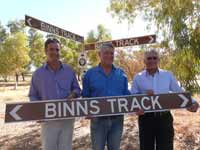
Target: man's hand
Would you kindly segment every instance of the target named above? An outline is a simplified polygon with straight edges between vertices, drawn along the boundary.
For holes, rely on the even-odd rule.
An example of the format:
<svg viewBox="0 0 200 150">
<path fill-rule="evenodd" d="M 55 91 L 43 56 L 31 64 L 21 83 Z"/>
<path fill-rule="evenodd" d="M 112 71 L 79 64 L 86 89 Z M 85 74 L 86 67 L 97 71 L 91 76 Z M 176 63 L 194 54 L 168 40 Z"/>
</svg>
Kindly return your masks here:
<svg viewBox="0 0 200 150">
<path fill-rule="evenodd" d="M 89 116 L 84 118 L 87 119 L 89 120 L 93 118 L 94 117 Z"/>
<path fill-rule="evenodd" d="M 196 102 L 194 103 L 188 108 L 187 109 L 188 111 L 193 112 L 197 112 L 198 108 L 199 108 L 199 104 Z"/>
<path fill-rule="evenodd" d="M 133 113 L 128 114 L 131 116 L 133 116 L 138 115 L 136 116 L 144 115 L 144 111 L 141 109 L 138 110 Z"/>
<path fill-rule="evenodd" d="M 150 96 L 153 95 L 154 95 L 154 91 L 151 89 L 147 90 L 146 89 L 146 94 Z M 136 114 L 136 115 L 141 116 L 139 115 L 144 115 L 144 111 L 141 109 L 137 111 Z"/>
<path fill-rule="evenodd" d="M 137 111 L 136 114 L 136 115 L 141 116 L 139 115 L 144 115 L 144 111 L 141 109 Z"/>
<path fill-rule="evenodd" d="M 40 121 L 35 122 L 38 123 L 43 123 L 47 121 L 38 120 Z"/>
<path fill-rule="evenodd" d="M 71 92 L 69 96 L 68 95 L 67 99 L 71 99 L 76 98 L 76 93 L 72 92 Z"/>
<path fill-rule="evenodd" d="M 154 95 L 154 91 L 151 89 L 147 90 L 146 89 L 146 94 L 150 96 L 153 95 Z M 139 115 L 144 115 L 144 111 L 141 109 L 139 109 L 136 113 L 136 115 L 141 116 Z"/>
<path fill-rule="evenodd" d="M 154 95 L 154 91 L 151 89 L 147 90 L 146 89 L 146 94 L 150 96 L 153 95 Z"/>
</svg>

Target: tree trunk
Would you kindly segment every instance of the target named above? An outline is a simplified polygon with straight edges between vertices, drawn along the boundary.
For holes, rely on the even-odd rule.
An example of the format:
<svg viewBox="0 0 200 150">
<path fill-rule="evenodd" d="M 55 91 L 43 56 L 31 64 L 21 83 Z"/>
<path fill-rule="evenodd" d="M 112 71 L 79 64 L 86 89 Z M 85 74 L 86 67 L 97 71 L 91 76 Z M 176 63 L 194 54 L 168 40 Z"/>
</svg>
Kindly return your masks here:
<svg viewBox="0 0 200 150">
<path fill-rule="evenodd" d="M 7 76 L 5 76 L 3 77 L 5 82 L 8 82 Z"/>
<path fill-rule="evenodd" d="M 22 74 L 21 72 L 22 80 L 25 81 L 25 77 L 23 72 Z"/>
<path fill-rule="evenodd" d="M 18 86 L 18 81 L 19 77 L 18 73 L 15 74 L 16 80 L 15 88 L 14 89 L 16 90 Z"/>
</svg>

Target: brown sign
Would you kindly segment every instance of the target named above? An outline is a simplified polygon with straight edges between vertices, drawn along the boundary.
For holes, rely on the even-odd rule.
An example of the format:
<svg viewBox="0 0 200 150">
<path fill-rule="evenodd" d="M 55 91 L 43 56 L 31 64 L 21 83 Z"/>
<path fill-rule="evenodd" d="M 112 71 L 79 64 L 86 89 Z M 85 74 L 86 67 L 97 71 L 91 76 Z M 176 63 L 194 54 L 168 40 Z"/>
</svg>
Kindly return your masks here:
<svg viewBox="0 0 200 150">
<path fill-rule="evenodd" d="M 24 103 L 6 104 L 5 123 L 14 122 L 29 121 L 44 120 L 48 120 L 67 119 L 76 117 L 91 116 L 109 116 L 130 113 L 135 112 L 141 109 L 147 112 L 152 112 L 172 109 L 185 108 L 191 106 L 191 97 L 189 93 L 172 93 L 168 94 L 162 94 L 149 96 L 147 95 L 136 95 L 124 96 L 108 97 L 88 98 L 69 100 L 60 100 L 48 101 L 30 102 Z"/>
<path fill-rule="evenodd" d="M 115 47 L 124 47 L 138 45 L 144 44 L 148 44 L 155 43 L 156 41 L 156 35 L 149 35 L 147 36 L 137 37 L 122 39 L 109 41 L 101 42 L 93 43 L 89 44 L 85 44 L 85 50 L 93 50 L 98 49 L 101 45 L 103 43 L 113 43 L 111 44 Z"/>
<path fill-rule="evenodd" d="M 67 31 L 58 27 L 55 26 L 42 21 L 29 16 L 25 15 L 25 23 L 27 26 L 35 28 L 40 30 L 43 31 L 54 34 L 61 36 L 65 38 L 66 38 L 79 42 L 83 43 L 84 41 L 84 37 L 81 36 L 76 34 L 69 31 Z"/>
</svg>

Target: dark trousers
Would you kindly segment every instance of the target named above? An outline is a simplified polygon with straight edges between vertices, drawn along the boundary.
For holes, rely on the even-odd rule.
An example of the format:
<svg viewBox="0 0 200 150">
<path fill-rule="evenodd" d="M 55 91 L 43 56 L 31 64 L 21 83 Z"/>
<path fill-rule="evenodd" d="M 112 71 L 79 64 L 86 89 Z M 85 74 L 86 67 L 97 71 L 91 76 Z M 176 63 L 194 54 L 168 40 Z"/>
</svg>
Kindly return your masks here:
<svg viewBox="0 0 200 150">
<path fill-rule="evenodd" d="M 173 143 L 174 133 L 173 122 L 173 118 L 170 112 L 166 111 L 168 112 L 145 113 L 144 115 L 140 116 L 139 117 L 139 130 L 140 146 L 140 150 L 173 150 Z"/>
</svg>

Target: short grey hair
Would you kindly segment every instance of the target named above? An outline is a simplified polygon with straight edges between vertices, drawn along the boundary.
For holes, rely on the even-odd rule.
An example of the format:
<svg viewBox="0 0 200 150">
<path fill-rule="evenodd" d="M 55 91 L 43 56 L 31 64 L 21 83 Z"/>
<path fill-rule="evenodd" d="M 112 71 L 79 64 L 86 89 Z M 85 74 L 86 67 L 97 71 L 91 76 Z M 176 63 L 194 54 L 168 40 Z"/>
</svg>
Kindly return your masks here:
<svg viewBox="0 0 200 150">
<path fill-rule="evenodd" d="M 98 49 L 100 50 L 98 51 L 101 51 L 108 48 L 114 49 L 114 47 L 112 43 L 110 42 L 104 42 L 106 43 L 101 43 Z"/>
<path fill-rule="evenodd" d="M 159 52 L 155 49 L 148 49 L 150 50 L 146 50 L 144 53 L 144 59 L 147 58 L 148 55 L 153 53 L 154 54 L 159 58 Z"/>
</svg>

